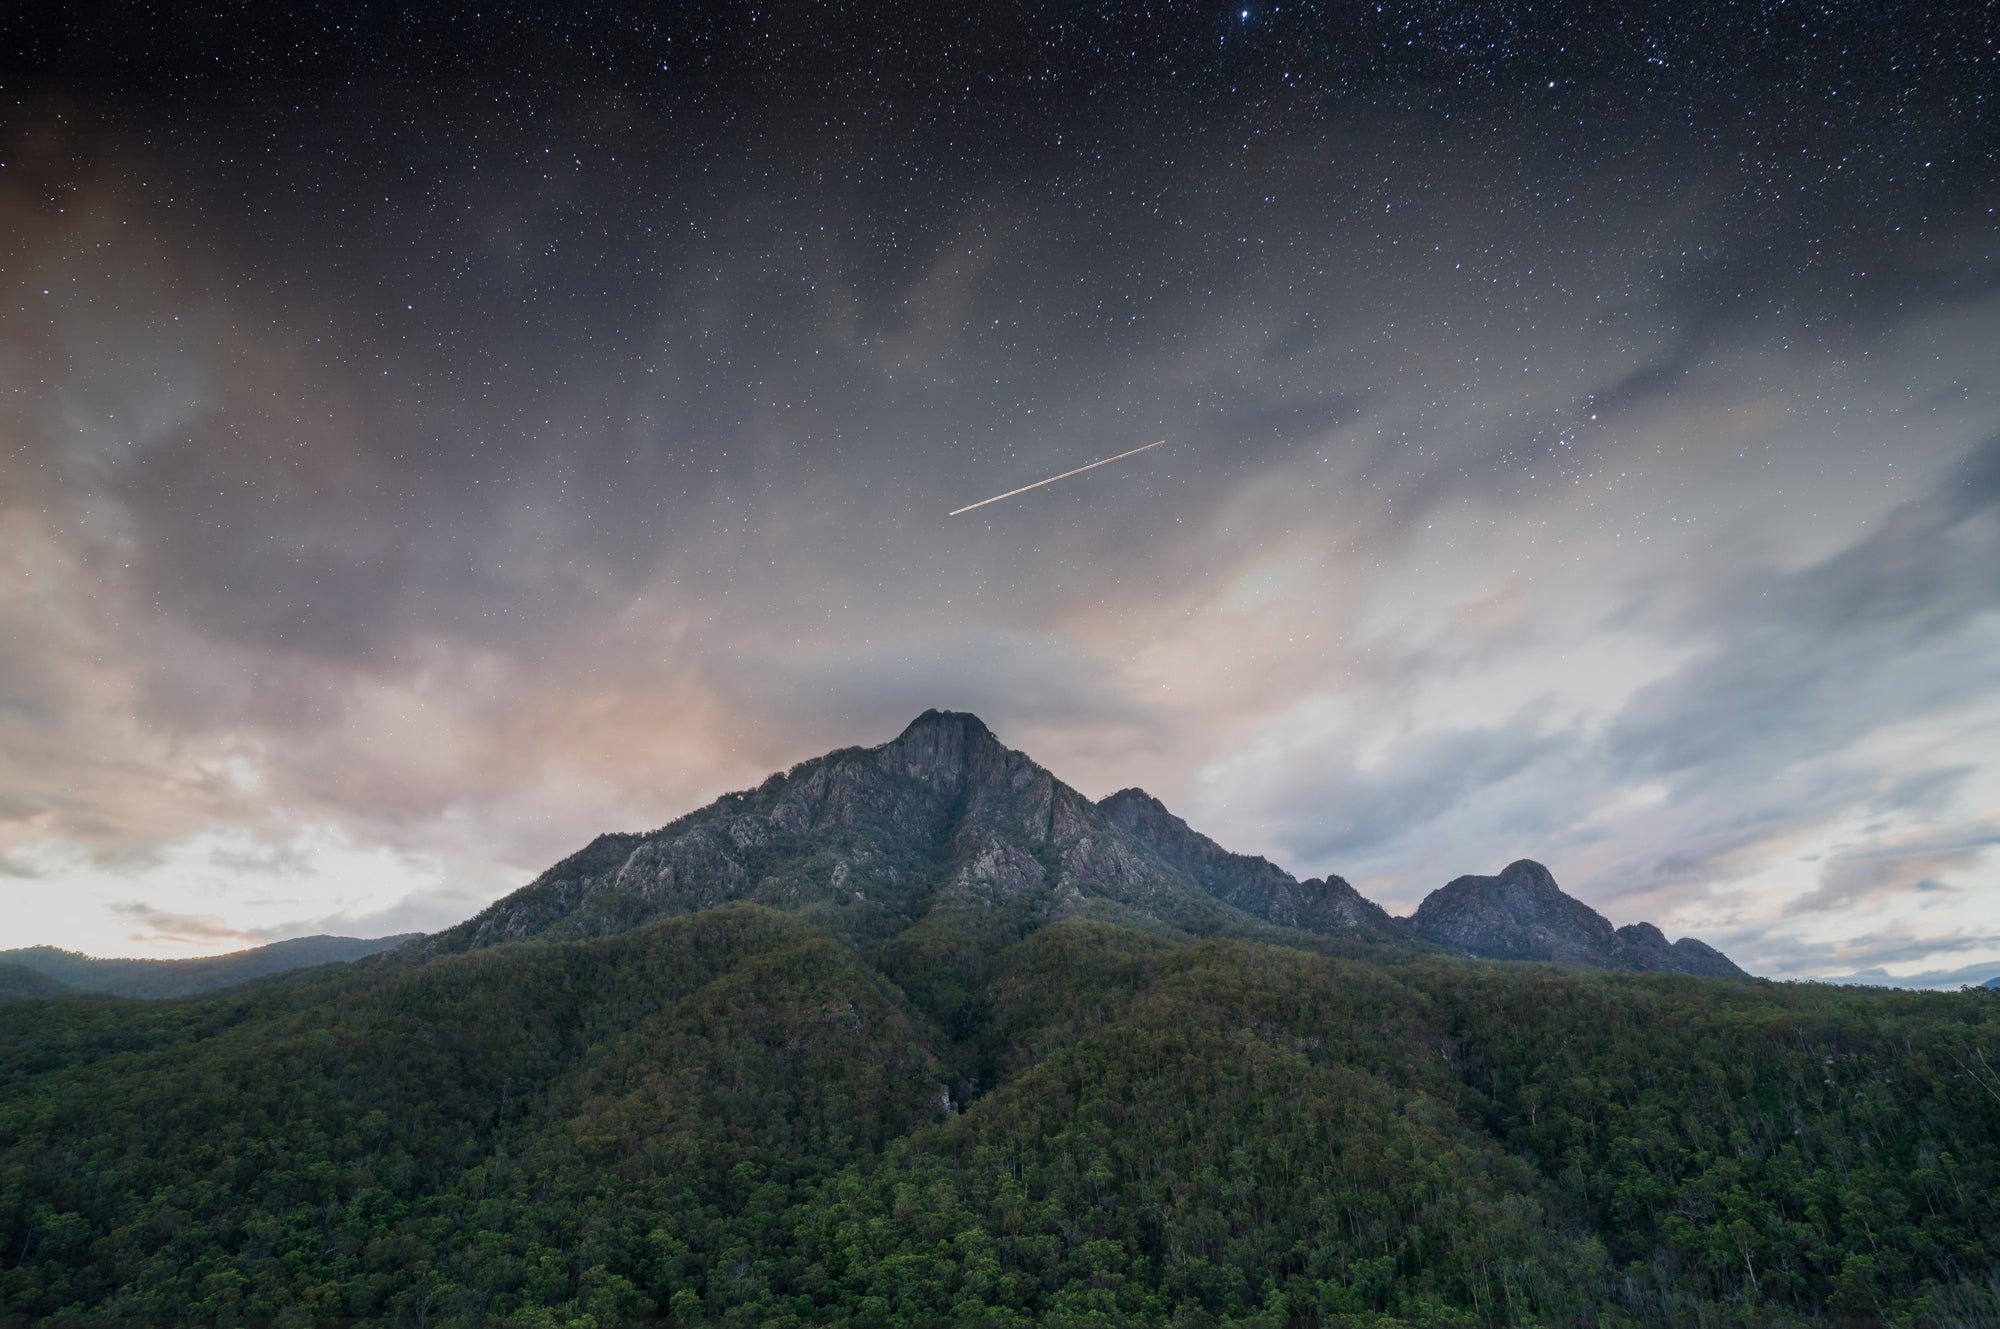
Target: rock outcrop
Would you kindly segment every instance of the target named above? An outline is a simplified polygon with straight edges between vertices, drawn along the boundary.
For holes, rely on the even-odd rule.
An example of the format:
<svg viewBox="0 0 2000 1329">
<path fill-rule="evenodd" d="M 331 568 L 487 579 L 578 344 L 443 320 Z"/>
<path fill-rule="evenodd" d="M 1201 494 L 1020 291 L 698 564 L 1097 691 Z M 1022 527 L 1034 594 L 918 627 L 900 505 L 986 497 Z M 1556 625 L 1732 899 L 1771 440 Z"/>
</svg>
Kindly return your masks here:
<svg viewBox="0 0 2000 1329">
<path fill-rule="evenodd" d="M 1097 805 L 1116 826 L 1139 839 L 1169 864 L 1185 872 L 1211 894 L 1273 925 L 1367 941 L 1396 942 L 1409 940 L 1408 926 L 1363 896 L 1339 876 L 1301 881 L 1262 857 L 1234 854 L 1195 830 L 1143 789 L 1129 788 L 1108 796 Z"/>
<path fill-rule="evenodd" d="M 1678 972 L 1708 976 L 1745 977 L 1744 972 L 1716 950 L 1691 937 L 1672 943 L 1650 922 L 1617 928 L 1593 909 L 1563 892 L 1545 866 L 1526 859 L 1512 863 L 1497 876 L 1461 876 L 1427 897 L 1410 920 L 1411 931 L 1418 939 L 1492 959 L 1546 961 L 1612 969 Z"/>
<path fill-rule="evenodd" d="M 1002 744 L 975 715 L 932 710 L 882 746 L 839 749 L 769 777 L 754 789 L 728 794 L 652 833 L 603 835 L 472 919 L 420 943 L 424 953 L 460 951 L 520 938 L 571 939 L 606 934 L 741 899 L 785 910 L 841 936 L 885 941 L 932 921 L 1003 941 L 1054 920 L 1085 912 L 1196 935 L 1249 934 L 1275 928 L 1384 945 L 1426 943 L 1486 957 L 1722 975 L 1741 973 L 1725 957 L 1691 938 L 1671 943 L 1648 923 L 1619 929 L 1559 889 L 1545 867 L 1523 860 L 1496 877 L 1462 877 L 1430 896 L 1411 920 L 1395 919 L 1337 875 L 1302 881 L 1263 858 L 1232 853 L 1193 829 L 1143 789 L 1124 789 L 1095 804 L 1025 755 Z"/>
<path fill-rule="evenodd" d="M 928 711 L 881 747 L 842 749 L 800 764 L 647 835 L 605 835 L 471 920 L 425 942 L 431 952 L 461 950 L 524 936 L 570 938 L 607 933 L 740 898 L 793 911 L 845 935 L 889 937 L 935 913 L 950 913 L 960 925 L 1016 930 L 1086 910 L 1112 910 L 1196 935 L 1250 931 L 1267 924 L 1348 937 L 1389 938 L 1397 925 L 1338 879 L 1301 884 L 1267 863 L 1262 874 L 1209 871 L 1230 856 L 1165 813 L 1178 831 L 1156 843 L 1000 741 L 972 714 Z"/>
</svg>

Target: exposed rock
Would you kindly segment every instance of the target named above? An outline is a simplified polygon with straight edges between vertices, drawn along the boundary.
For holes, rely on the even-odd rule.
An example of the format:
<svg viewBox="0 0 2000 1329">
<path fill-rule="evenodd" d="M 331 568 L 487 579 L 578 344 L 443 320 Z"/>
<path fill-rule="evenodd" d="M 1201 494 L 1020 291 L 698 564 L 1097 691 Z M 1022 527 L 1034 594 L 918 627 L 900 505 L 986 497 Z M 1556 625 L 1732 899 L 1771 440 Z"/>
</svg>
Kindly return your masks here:
<svg viewBox="0 0 2000 1329">
<path fill-rule="evenodd" d="M 605 836 L 473 919 L 428 941 L 431 951 L 458 950 L 523 936 L 576 937 L 609 932 L 739 898 L 807 912 L 825 926 L 877 935 L 893 934 L 934 910 L 1000 910 L 1024 922 L 1049 919 L 1098 899 L 1129 906 L 1170 927 L 1202 934 L 1253 929 L 1258 919 L 1212 894 L 1112 823 L 1094 804 L 1021 753 L 1005 747 L 975 715 L 930 711 L 880 747 L 841 749 L 772 777 L 753 790 L 728 795 L 650 835 Z"/>
<path fill-rule="evenodd" d="M 1517 860 L 1496 877 L 1461 876 L 1427 897 L 1409 921 L 1413 933 L 1424 940 L 1494 959 L 1548 961 L 1604 968 L 1741 977 L 1746 975 L 1719 952 L 1692 938 L 1670 944 L 1662 932 L 1649 922 L 1615 928 L 1597 911 L 1561 891 L 1547 867 L 1531 860 Z"/>
<path fill-rule="evenodd" d="M 1097 805 L 1113 824 L 1148 845 L 1162 860 L 1186 873 L 1208 892 L 1253 916 L 1278 926 L 1364 940 L 1391 941 L 1407 940 L 1407 926 L 1364 897 L 1338 875 L 1302 882 L 1262 857 L 1235 854 L 1194 830 L 1143 789 L 1129 788 L 1108 796 Z"/>
<path fill-rule="evenodd" d="M 1093 803 L 1026 756 L 1003 745 L 976 716 L 928 710 L 887 744 L 830 751 L 645 835 L 604 835 L 474 918 L 422 943 L 433 954 L 533 936 L 560 939 L 598 935 L 740 899 L 797 912 L 838 933 L 887 939 L 932 917 L 1003 935 L 1086 911 L 1202 935 L 1281 927 L 1384 944 L 1422 939 L 1486 956 L 1712 974 L 1740 973 L 1721 955 L 1691 939 L 1671 944 L 1648 924 L 1617 931 L 1595 911 L 1563 894 L 1540 864 L 1518 861 L 1496 878 L 1463 877 L 1431 896 L 1410 922 L 1392 918 L 1336 875 L 1301 882 L 1265 859 L 1229 853 L 1136 788 Z"/>
</svg>

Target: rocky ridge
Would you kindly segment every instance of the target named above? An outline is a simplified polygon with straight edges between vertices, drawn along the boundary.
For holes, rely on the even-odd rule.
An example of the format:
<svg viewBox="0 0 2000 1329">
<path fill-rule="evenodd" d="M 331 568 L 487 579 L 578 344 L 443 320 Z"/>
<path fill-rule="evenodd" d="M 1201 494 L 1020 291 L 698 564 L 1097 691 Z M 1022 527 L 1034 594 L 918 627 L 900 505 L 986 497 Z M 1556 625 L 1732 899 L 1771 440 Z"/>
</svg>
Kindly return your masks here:
<svg viewBox="0 0 2000 1329">
<path fill-rule="evenodd" d="M 840 749 L 807 761 L 646 834 L 605 834 L 463 924 L 418 942 L 423 954 L 462 951 L 528 936 L 559 940 L 603 935 L 740 899 L 784 910 L 841 936 L 882 941 L 943 924 L 958 934 L 1006 940 L 1061 918 L 1087 913 L 1195 935 L 1248 934 L 1276 928 L 1350 941 L 1439 947 L 1491 958 L 1545 960 L 1599 967 L 1725 975 L 1741 974 L 1725 957 L 1691 938 L 1670 944 L 1650 923 L 1620 929 L 1558 888 L 1547 869 L 1523 859 L 1495 878 L 1462 877 L 1428 897 L 1411 920 L 1392 917 L 1337 875 L 1301 881 L 1265 859 L 1232 853 L 1193 829 L 1144 790 L 1127 788 L 1095 803 L 995 737 L 975 715 L 932 710 L 880 747 Z"/>
<path fill-rule="evenodd" d="M 649 835 L 605 835 L 471 920 L 424 942 L 429 952 L 460 950 L 524 936 L 563 938 L 599 935 L 741 898 L 794 912 L 843 935 L 890 937 L 930 917 L 945 916 L 972 932 L 1014 931 L 1086 911 L 1140 919 L 1199 935 L 1289 926 L 1336 936 L 1359 936 L 1337 909 L 1301 912 L 1279 897 L 1231 899 L 1211 890 L 1100 807 L 1018 751 L 1006 748 L 975 715 L 928 710 L 888 744 L 831 752 L 718 801 Z"/>
<path fill-rule="evenodd" d="M 1163 860 L 1185 872 L 1211 894 L 1251 914 L 1285 927 L 1379 942 L 1406 942 L 1411 938 L 1406 924 L 1364 897 L 1339 875 L 1301 881 L 1262 857 L 1234 854 L 1195 830 L 1143 789 L 1127 788 L 1102 799 L 1097 806 L 1119 827 L 1151 847 Z"/>
<path fill-rule="evenodd" d="M 1716 950 L 1690 937 L 1671 944 L 1654 924 L 1639 923 L 1617 928 L 1587 905 L 1561 891 L 1547 867 L 1525 858 L 1509 865 L 1498 876 L 1461 876 L 1426 897 L 1409 921 L 1412 934 L 1418 939 L 1492 959 L 1546 961 L 1601 968 L 1677 972 L 1710 976 L 1746 977 L 1743 971 Z"/>
</svg>

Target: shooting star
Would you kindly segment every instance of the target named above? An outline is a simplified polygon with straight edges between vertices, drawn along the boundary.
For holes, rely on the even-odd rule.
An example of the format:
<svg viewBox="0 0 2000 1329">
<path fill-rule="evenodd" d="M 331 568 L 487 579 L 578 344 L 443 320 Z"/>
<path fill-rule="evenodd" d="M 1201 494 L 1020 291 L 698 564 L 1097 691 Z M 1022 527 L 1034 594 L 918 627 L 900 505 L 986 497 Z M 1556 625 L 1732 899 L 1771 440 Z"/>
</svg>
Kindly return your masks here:
<svg viewBox="0 0 2000 1329">
<path fill-rule="evenodd" d="M 951 511 L 948 515 L 957 515 L 1029 491 L 1162 445 L 1167 440 L 1163 439 L 1074 469 Z"/>
</svg>

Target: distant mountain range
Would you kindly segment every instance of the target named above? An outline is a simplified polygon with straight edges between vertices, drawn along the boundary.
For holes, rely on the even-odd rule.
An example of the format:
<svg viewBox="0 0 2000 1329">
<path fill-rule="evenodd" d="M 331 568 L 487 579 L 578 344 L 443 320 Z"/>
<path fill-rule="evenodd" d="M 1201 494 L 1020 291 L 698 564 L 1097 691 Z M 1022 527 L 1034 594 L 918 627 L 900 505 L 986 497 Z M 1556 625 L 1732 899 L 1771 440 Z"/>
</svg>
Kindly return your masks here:
<svg viewBox="0 0 2000 1329">
<path fill-rule="evenodd" d="M 1968 986 L 2000 989 L 2000 976 L 1995 973 L 2000 964 L 1987 962 L 1952 969 L 1932 970 L 1902 975 L 1893 974 L 1880 967 L 1842 974 L 1817 977 L 1815 981 L 1844 986 L 1852 985 L 1920 990 L 1950 990 Z"/>
<path fill-rule="evenodd" d="M 424 950 L 437 955 L 530 936 L 562 940 L 603 935 L 739 899 L 783 909 L 847 939 L 886 939 L 928 922 L 991 937 L 1015 937 L 1050 922 L 1080 915 L 1196 936 L 1301 933 L 1355 943 L 1432 946 L 1481 957 L 1715 976 L 1747 976 L 1722 953 L 1692 938 L 1671 943 L 1649 922 L 1619 928 L 1560 890 L 1545 866 L 1522 859 L 1495 877 L 1462 876 L 1429 896 L 1410 920 L 1392 917 L 1338 876 L 1301 881 L 1263 858 L 1234 854 L 1193 829 L 1144 790 L 1129 787 L 1094 803 L 1025 755 L 1004 746 L 976 716 L 932 710 L 878 748 L 843 748 L 773 775 L 754 789 L 727 795 L 651 834 L 605 834 L 469 921 L 426 939 Z"/>
<path fill-rule="evenodd" d="M 190 995 L 304 967 L 356 959 L 387 950 L 422 935 L 413 933 L 373 939 L 326 936 L 302 937 L 217 956 L 173 960 L 93 957 L 44 945 L 0 952 L 0 1001 L 79 992 L 129 997 L 158 998 Z"/>
<path fill-rule="evenodd" d="M 73 993 L 77 990 L 27 966 L 13 963 L 0 963 L 0 1002 L 48 998 Z"/>
</svg>

